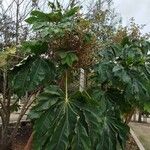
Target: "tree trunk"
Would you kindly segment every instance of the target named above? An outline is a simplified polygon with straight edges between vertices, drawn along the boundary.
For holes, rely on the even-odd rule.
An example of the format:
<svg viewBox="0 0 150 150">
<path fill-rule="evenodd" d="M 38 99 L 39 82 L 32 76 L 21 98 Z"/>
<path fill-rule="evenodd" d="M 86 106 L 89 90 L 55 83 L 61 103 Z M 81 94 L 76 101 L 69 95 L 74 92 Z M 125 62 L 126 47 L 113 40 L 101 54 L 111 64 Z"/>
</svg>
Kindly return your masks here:
<svg viewBox="0 0 150 150">
<path fill-rule="evenodd" d="M 3 91 L 2 93 L 3 97 L 1 101 L 0 99 L 1 108 L 1 112 L 0 114 L 2 122 L 1 133 L 1 139 L 0 146 L 0 150 L 9 150 L 10 146 L 9 141 L 10 136 L 9 138 L 9 129 L 10 113 L 10 102 L 11 96 L 10 91 L 8 87 L 7 70 L 5 69 L 3 73 Z"/>
<path fill-rule="evenodd" d="M 130 123 L 128 122 L 130 122 L 135 111 L 135 109 L 132 110 L 132 111 L 125 116 L 125 123 L 128 124 Z"/>
<path fill-rule="evenodd" d="M 139 111 L 138 122 L 141 123 L 142 121 L 142 113 L 143 112 Z"/>
<path fill-rule="evenodd" d="M 133 116 L 133 121 L 136 122 L 136 110 Z"/>
<path fill-rule="evenodd" d="M 10 148 L 11 143 L 9 143 L 9 137 L 10 139 L 9 135 L 9 131 L 8 133 L 9 129 L 9 121 L 10 115 L 8 116 L 6 116 L 4 122 L 2 124 L 1 138 L 0 149 L 3 150 L 9 150 Z"/>
</svg>

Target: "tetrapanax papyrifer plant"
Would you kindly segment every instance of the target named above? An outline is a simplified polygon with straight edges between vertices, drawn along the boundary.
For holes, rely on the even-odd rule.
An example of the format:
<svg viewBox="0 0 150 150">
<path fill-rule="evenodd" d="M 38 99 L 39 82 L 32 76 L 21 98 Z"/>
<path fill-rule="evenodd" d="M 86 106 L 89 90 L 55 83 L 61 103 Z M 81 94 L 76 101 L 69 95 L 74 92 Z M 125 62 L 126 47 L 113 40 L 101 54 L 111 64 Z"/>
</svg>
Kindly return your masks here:
<svg viewBox="0 0 150 150">
<path fill-rule="evenodd" d="M 149 43 L 138 39 L 138 41 L 132 40 L 128 37 L 123 38 L 121 43 L 111 45 L 102 50 L 96 50 L 97 39 L 91 29 L 91 22 L 82 15 L 79 7 L 72 7 L 66 10 L 56 1 L 56 3 L 48 3 L 51 9 L 51 13 L 45 13 L 38 10 L 32 11 L 31 15 L 26 21 L 31 24 L 36 34 L 37 39 L 26 42 L 22 45 L 22 50 L 27 56 L 20 65 L 14 68 L 14 72 L 18 72 L 17 73 L 13 80 L 14 91 L 20 96 L 40 89 L 40 92 L 36 99 L 35 105 L 29 114 L 30 119 L 34 121 L 33 150 L 86 150 L 116 150 L 118 147 L 124 149 L 129 130 L 128 126 L 125 124 L 123 115 L 131 110 L 135 105 L 139 105 L 143 98 L 147 99 L 149 96 L 148 88 L 149 76 L 149 57 L 148 53 L 149 47 Z M 87 81 L 89 83 L 87 88 L 85 87 L 83 91 L 80 91 L 76 88 L 72 88 L 72 84 L 78 85 L 79 81 L 75 80 L 75 76 L 81 67 L 84 69 L 89 69 L 89 73 Z"/>
</svg>

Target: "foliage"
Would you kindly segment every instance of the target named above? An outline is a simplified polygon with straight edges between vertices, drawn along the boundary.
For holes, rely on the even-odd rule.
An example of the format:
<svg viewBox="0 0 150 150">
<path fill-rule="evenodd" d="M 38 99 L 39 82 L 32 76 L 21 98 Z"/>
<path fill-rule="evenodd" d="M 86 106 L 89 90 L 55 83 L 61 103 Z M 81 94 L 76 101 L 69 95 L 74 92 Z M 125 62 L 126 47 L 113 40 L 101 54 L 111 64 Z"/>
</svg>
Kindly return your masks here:
<svg viewBox="0 0 150 150">
<path fill-rule="evenodd" d="M 119 108 L 115 108 L 114 104 L 107 102 L 105 95 L 97 97 L 91 92 L 88 94 L 86 90 L 82 92 L 77 90 L 71 91 L 69 90 L 70 84 L 67 78 L 74 78 L 72 74 L 68 75 L 70 71 L 76 70 L 80 67 L 90 66 L 94 63 L 87 63 L 94 52 L 93 44 L 95 43 L 95 38 L 90 28 L 90 23 L 83 17 L 79 13 L 79 7 L 74 7 L 69 10 L 63 10 L 61 6 L 57 4 L 50 5 L 53 6 L 51 13 L 45 13 L 38 11 L 32 11 L 31 16 L 26 21 L 32 25 L 34 31 L 38 32 L 38 39 L 36 40 L 27 42 L 22 45 L 22 49 L 25 54 L 31 55 L 22 64 L 19 68 L 17 67 L 13 69 L 19 71 L 13 80 L 15 92 L 20 96 L 32 91 L 41 84 L 44 88 L 37 98 L 37 102 L 30 112 L 29 116 L 34 122 L 34 134 L 33 149 L 39 150 L 44 149 L 108 149 L 112 150 L 117 149 L 118 142 L 123 149 L 127 138 L 129 129 L 120 118 Z M 56 70 L 56 78 L 52 78 L 48 79 L 47 74 L 54 70 Z M 48 68 L 49 65 L 44 64 L 45 59 L 51 60 L 53 67 Z M 25 85 L 21 89 L 20 84 L 24 80 Z M 43 80 L 46 81 L 50 81 L 50 85 L 44 84 Z M 36 59 L 40 62 L 40 68 L 37 67 L 38 63 Z M 63 87 L 58 81 L 63 80 Z M 83 56 L 87 55 L 83 63 Z M 101 91 L 97 92 L 101 94 Z M 61 74 L 59 71 L 60 68 Z"/>
<path fill-rule="evenodd" d="M 11 58 L 12 57 L 16 55 L 16 48 L 15 47 L 11 47 L 9 48 L 5 49 L 7 50 L 1 51 L 0 52 L 0 68 L 2 69 L 6 67 L 10 67 L 11 65 L 10 64 L 12 63 Z"/>
<path fill-rule="evenodd" d="M 73 52 L 77 56 L 80 63 L 75 66 L 85 67 L 89 66 L 92 62 L 91 62 L 94 51 L 95 44 L 96 44 L 94 35 L 90 30 L 90 21 L 86 19 L 79 14 L 80 7 L 76 7 L 76 6 L 70 9 L 66 10 L 65 10 L 57 3 L 55 7 L 54 6 L 54 4 L 51 4 L 54 8 L 51 8 L 52 12 L 48 13 L 44 13 L 40 11 L 36 10 L 31 13 L 31 17 L 30 17 L 25 21 L 32 25 L 34 31 L 37 32 L 38 30 L 38 38 L 46 43 L 48 47 L 47 54 L 51 57 L 56 58 L 54 59 L 59 59 L 62 54 L 63 53 L 67 51 L 69 52 L 68 54 Z"/>
<path fill-rule="evenodd" d="M 76 92 L 74 93 L 66 99 L 65 97 L 65 93 L 57 86 L 52 85 L 47 87 L 38 97 L 38 104 L 34 107 L 32 109 L 31 113 L 29 114 L 32 119 L 35 120 L 34 131 L 35 131 L 34 138 L 34 145 L 33 149 L 39 150 L 44 149 L 86 149 L 102 149 L 106 148 L 111 150 L 116 149 L 117 138 L 122 147 L 127 137 L 126 133 L 128 130 L 127 126 L 119 121 L 119 114 L 117 119 L 116 115 L 109 112 L 105 114 L 106 113 L 99 113 L 99 109 L 102 109 L 97 105 L 98 103 L 92 99 L 84 92 Z"/>
<path fill-rule="evenodd" d="M 120 26 L 121 22 L 121 18 L 119 14 L 118 14 L 114 8 L 114 4 L 113 0 L 98 0 L 96 1 L 91 3 L 91 5 L 89 7 L 89 12 L 86 14 L 90 21 L 92 22 L 91 27 L 92 30 L 95 34 L 99 44 L 98 45 L 100 49 L 103 49 L 106 45 L 110 44 L 111 38 L 112 38 L 115 31 L 117 30 L 119 24 Z"/>
<path fill-rule="evenodd" d="M 35 132 L 35 138 L 34 149 L 68 149 L 69 147 L 73 149 L 78 149 L 76 148 L 85 149 L 90 149 L 91 144 L 87 131 L 88 133 L 87 127 L 88 129 L 88 123 L 85 118 L 86 117 L 86 113 L 91 113 L 86 104 L 90 103 L 91 100 L 87 100 L 84 98 L 82 99 L 86 102 L 82 103 L 78 100 L 83 97 L 82 93 L 75 93 L 74 97 L 69 97 L 67 102 L 64 96 L 66 95 L 56 86 L 49 86 L 49 87 L 45 89 L 43 93 L 39 96 L 38 101 L 38 105 L 36 105 L 32 112 L 31 117 L 33 117 L 40 118 L 36 120 L 34 128 Z M 38 137 L 43 137 L 42 140 L 42 144 L 38 142 L 37 143 Z M 94 120 L 97 120 L 96 115 L 95 116 Z M 46 99 L 50 99 L 49 101 Z M 43 112 L 44 109 L 44 114 Z M 41 121 L 42 118 L 42 123 Z"/>
<path fill-rule="evenodd" d="M 13 69 L 13 74 L 15 74 L 12 85 L 14 89 L 14 91 L 19 97 L 24 96 L 26 92 L 30 92 L 34 90 L 41 85 L 47 84 L 44 82 L 49 82 L 48 81 L 55 78 L 55 73 L 54 75 L 55 69 L 54 64 L 49 61 L 50 60 L 46 60 L 39 58 L 30 57 L 26 60 L 25 64 L 22 65 Z M 51 72 L 50 76 L 49 73 L 49 72 Z M 46 78 L 46 81 L 45 80 Z"/>
<path fill-rule="evenodd" d="M 106 49 L 105 49 L 99 53 L 101 60 L 96 66 L 95 69 L 96 70 L 95 81 L 100 83 L 101 87 L 101 89 L 110 95 L 111 95 L 111 100 L 121 106 L 123 105 L 123 103 L 131 109 L 133 109 L 133 107 L 137 107 L 144 104 L 145 103 L 149 100 L 149 83 L 150 79 L 149 72 L 149 56 L 148 52 L 150 47 L 150 43 L 149 42 L 142 39 L 134 39 L 127 37 L 126 37 L 122 39 L 121 43 L 116 44 L 112 45 Z M 119 100 L 122 102 L 119 104 Z M 129 111 L 128 109 L 126 110 Z"/>
<path fill-rule="evenodd" d="M 145 104 L 149 99 L 149 84 L 150 78 L 149 53 L 150 43 L 143 38 L 131 36 L 127 33 L 120 37 L 118 41 L 116 39 L 118 33 L 116 32 L 113 38 L 109 38 L 111 44 L 102 49 L 96 45 L 102 40 L 93 34 L 93 27 L 88 19 L 80 13 L 80 7 L 75 6 L 65 10 L 56 0 L 56 3 L 49 3 L 51 13 L 45 13 L 38 10 L 32 11 L 31 16 L 26 20 L 32 27 L 36 34 L 36 39 L 27 41 L 22 44 L 19 50 L 25 58 L 17 65 L 9 70 L 12 78 L 11 85 L 15 94 L 20 97 L 34 93 L 39 93 L 36 98 L 34 107 L 30 111 L 29 116 L 34 125 L 33 130 L 34 130 L 33 149 L 38 150 L 52 150 L 56 149 L 69 150 L 80 149 L 99 150 L 103 149 L 110 150 L 115 150 L 119 147 L 124 150 L 127 137 L 128 139 L 129 128 L 125 122 L 125 114 L 130 112 L 134 108 Z M 89 71 L 87 82 L 90 84 L 82 92 L 76 89 L 70 90 L 71 84 L 77 84 L 77 80 L 73 80 L 77 77 L 71 72 L 79 72 L 80 67 Z M 1 66 L 5 66 L 6 57 L 2 55 L 4 60 Z M 69 82 L 70 77 L 72 83 Z"/>
</svg>

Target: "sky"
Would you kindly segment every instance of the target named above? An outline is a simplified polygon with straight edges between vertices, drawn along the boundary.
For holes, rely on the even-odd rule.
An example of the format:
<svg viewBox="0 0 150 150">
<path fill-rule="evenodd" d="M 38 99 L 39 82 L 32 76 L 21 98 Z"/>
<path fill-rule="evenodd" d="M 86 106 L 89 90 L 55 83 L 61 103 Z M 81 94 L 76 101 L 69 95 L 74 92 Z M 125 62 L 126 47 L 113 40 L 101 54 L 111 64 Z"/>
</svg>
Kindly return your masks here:
<svg viewBox="0 0 150 150">
<path fill-rule="evenodd" d="M 144 32 L 150 32 L 150 0 L 114 0 L 114 4 L 117 11 L 121 14 L 123 23 L 124 25 L 128 25 L 129 23 L 130 18 L 133 17 L 134 17 L 136 23 L 140 24 L 144 24 L 146 25 L 143 31 Z"/>
</svg>

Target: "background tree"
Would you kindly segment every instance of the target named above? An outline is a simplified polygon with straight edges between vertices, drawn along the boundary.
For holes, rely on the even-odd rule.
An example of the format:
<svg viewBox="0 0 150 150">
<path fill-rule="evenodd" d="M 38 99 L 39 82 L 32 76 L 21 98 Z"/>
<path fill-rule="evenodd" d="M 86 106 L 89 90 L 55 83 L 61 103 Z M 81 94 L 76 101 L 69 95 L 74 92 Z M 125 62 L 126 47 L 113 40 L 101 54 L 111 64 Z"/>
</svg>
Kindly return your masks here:
<svg viewBox="0 0 150 150">
<path fill-rule="evenodd" d="M 91 2 L 91 4 L 88 8 L 88 12 L 87 14 L 88 18 L 90 18 L 92 22 L 92 27 L 93 31 L 96 35 L 98 39 L 102 41 L 104 43 L 105 41 L 109 41 L 112 36 L 112 35 L 116 29 L 119 24 L 121 24 L 121 19 L 120 15 L 116 12 L 114 7 L 113 2 L 112 0 L 97 0 L 99 1 L 95 1 L 95 3 Z"/>
<path fill-rule="evenodd" d="M 26 6 L 30 5 L 30 1 L 24 5 L 28 10 L 27 12 L 26 10 L 22 11 L 23 3 L 25 4 L 23 0 L 21 2 L 20 0 L 16 1 L 14 0 L 9 2 L 11 3 L 6 7 L 3 6 L 3 1 L 1 2 L 0 23 L 1 23 L 0 30 L 0 38 L 1 42 L 0 46 L 0 80 L 0 93 L 1 97 L 0 102 L 1 107 L 0 108 L 0 115 L 2 123 L 1 137 L 1 141 L 0 145 L 1 149 L 8 149 L 13 141 L 18 129 L 21 120 L 23 116 L 26 112 L 27 110 L 30 106 L 33 100 L 31 99 L 31 95 L 33 96 L 34 94 L 27 95 L 23 97 L 18 97 L 14 94 L 13 89 L 11 85 L 11 82 L 13 74 L 11 74 L 11 69 L 20 61 L 25 58 L 25 56 L 18 52 L 18 46 L 16 49 L 16 46 L 20 44 L 20 43 L 28 38 L 29 29 L 24 22 L 25 17 L 28 15 L 28 11 L 34 8 L 32 7 L 26 7 Z M 19 100 L 23 100 L 24 102 L 23 106 L 20 110 L 21 112 L 18 117 L 15 125 L 10 135 L 9 136 L 10 119 L 10 115 L 20 108 L 19 103 L 18 105 Z M 13 9 L 13 8 L 17 8 L 18 9 Z M 17 10 L 16 12 L 15 14 L 15 10 Z M 22 12 L 22 14 L 19 13 Z M 15 101 L 14 99 L 15 96 Z"/>
</svg>

